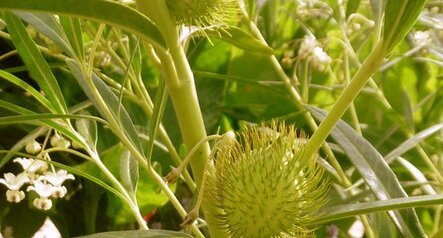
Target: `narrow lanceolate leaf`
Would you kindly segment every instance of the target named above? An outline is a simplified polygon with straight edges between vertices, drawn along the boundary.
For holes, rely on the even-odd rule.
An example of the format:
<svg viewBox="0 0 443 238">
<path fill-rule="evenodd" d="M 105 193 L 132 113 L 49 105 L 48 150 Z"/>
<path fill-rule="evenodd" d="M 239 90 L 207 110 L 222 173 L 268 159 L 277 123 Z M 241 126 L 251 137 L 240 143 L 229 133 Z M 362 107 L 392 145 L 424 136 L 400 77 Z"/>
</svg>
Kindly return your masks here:
<svg viewBox="0 0 443 238">
<path fill-rule="evenodd" d="M 5 13 L 4 15 L 12 41 L 26 65 L 33 79 L 36 80 L 41 89 L 47 96 L 53 107 L 51 112 L 63 114 L 68 112 L 67 107 L 57 81 L 41 53 L 34 42 L 31 38 L 21 20 L 16 16 L 10 13 Z"/>
<path fill-rule="evenodd" d="M 438 205 L 443 203 L 443 194 L 437 194 L 433 195 L 416 196 L 405 198 L 397 198 L 381 201 L 375 201 L 363 203 L 354 203 L 350 204 L 327 207 L 320 210 L 318 215 L 319 217 L 316 221 L 316 223 L 325 223 L 344 218 L 375 212 L 385 211 L 397 209 L 402 209 L 406 208 L 423 206 Z"/>
<path fill-rule="evenodd" d="M 35 28 L 41 33 L 50 39 L 62 50 L 68 55 L 72 57 L 74 56 L 74 52 L 70 46 L 64 38 L 63 30 L 60 27 L 57 21 L 53 15 L 45 14 L 35 14 L 27 12 L 23 12 L 19 11 L 20 12 L 14 12 L 15 14 L 31 25 Z"/>
<path fill-rule="evenodd" d="M 383 13 L 383 11 L 386 5 L 386 2 L 389 0 L 370 0 L 370 4 L 373 16 L 375 21 L 378 23 L 382 21 Z"/>
<path fill-rule="evenodd" d="M 128 150 L 125 150 L 122 154 L 120 158 L 120 175 L 122 182 L 122 183 L 125 187 L 127 191 L 134 195 L 135 195 L 138 181 L 139 174 L 138 170 L 139 168 L 138 164 L 138 160 L 133 157 Z"/>
<path fill-rule="evenodd" d="M 38 101 L 50 111 L 52 109 L 52 105 L 51 104 L 43 95 L 30 85 L 21 79 L 7 72 L 0 69 L 0 78 L 4 79 L 14 84 L 29 93 Z"/>
<path fill-rule="evenodd" d="M 430 127 L 418 133 L 409 139 L 404 142 L 385 156 L 385 159 L 388 163 L 409 150 L 413 148 L 422 141 L 437 132 L 441 130 L 443 130 L 443 123 L 441 123 Z"/>
<path fill-rule="evenodd" d="M 152 44 L 159 47 L 165 47 L 165 42 L 158 28 L 153 24 L 151 20 L 136 10 L 114 1 L 102 0 L 19 0 L 0 0 L 0 10 L 9 10 L 30 11 L 41 12 L 78 17 L 95 20 L 115 26 L 127 31 L 138 35 Z"/>
<path fill-rule="evenodd" d="M 428 0 L 388 0 L 386 6 L 385 11 L 385 15 L 383 39 L 384 48 L 386 49 L 386 53 L 389 53 L 406 35 L 410 30 L 415 23 L 419 15 L 423 9 L 427 1 Z"/>
<path fill-rule="evenodd" d="M 218 38 L 239 48 L 249 52 L 270 55 L 274 54 L 273 49 L 266 45 L 261 41 L 237 27 L 232 26 L 228 27 L 210 28 L 203 33 L 214 38 Z"/>
<path fill-rule="evenodd" d="M 347 18 L 352 14 L 357 11 L 358 8 L 360 4 L 361 0 L 350 0 L 347 2 L 346 11 L 346 16 Z"/>
<path fill-rule="evenodd" d="M 84 48 L 83 43 L 82 28 L 80 23 L 80 19 L 76 18 L 68 17 L 64 16 L 60 16 L 60 21 L 61 25 L 64 30 L 65 33 L 71 46 L 76 54 L 77 58 L 84 59 L 85 55 L 84 54 Z"/>
<path fill-rule="evenodd" d="M 93 73 L 91 78 L 92 82 L 88 83 L 88 80 L 76 62 L 72 60 L 67 60 L 67 63 L 73 75 L 85 93 L 92 102 L 101 115 L 109 121 L 114 121 L 121 123 L 120 127 L 124 130 L 125 134 L 135 148 L 136 148 L 140 151 L 143 151 L 137 132 L 131 118 L 123 105 L 119 101 L 118 97 L 114 93 L 97 75 Z"/>
<path fill-rule="evenodd" d="M 401 185 L 398 179 L 384 159 L 382 155 L 364 138 L 357 133 L 345 122 L 340 120 L 331 133 L 331 137 L 341 146 L 348 157 L 372 191 L 375 196 L 380 200 L 388 200 L 394 198 L 407 198 L 408 196 Z M 423 229 L 419 221 L 414 209 L 410 208 L 388 213 L 404 237 L 413 238 L 422 237 L 426 237 Z M 308 109 L 316 119 L 323 120 L 327 113 L 321 109 L 313 107 L 308 107 Z"/>
</svg>

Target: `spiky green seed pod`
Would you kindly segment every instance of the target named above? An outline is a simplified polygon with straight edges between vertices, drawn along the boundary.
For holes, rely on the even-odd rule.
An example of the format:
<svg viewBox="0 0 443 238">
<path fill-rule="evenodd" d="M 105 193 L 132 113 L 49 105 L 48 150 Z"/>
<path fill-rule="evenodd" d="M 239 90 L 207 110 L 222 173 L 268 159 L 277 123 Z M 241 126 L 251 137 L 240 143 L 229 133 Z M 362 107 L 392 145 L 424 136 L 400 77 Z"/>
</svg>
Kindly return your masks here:
<svg viewBox="0 0 443 238">
<path fill-rule="evenodd" d="M 204 201 L 212 214 L 216 219 L 217 224 L 209 224 L 218 226 L 225 231 L 228 236 L 237 238 L 262 237 L 311 237 L 313 228 L 311 225 L 317 211 L 324 203 L 327 186 L 322 177 L 322 168 L 317 165 L 316 158 L 307 158 L 303 156 L 303 143 L 298 139 L 294 127 L 282 124 L 278 125 L 274 124 L 269 128 L 251 128 L 241 133 L 239 141 L 230 146 L 219 149 L 213 162 L 209 164 L 207 183 Z"/>
<path fill-rule="evenodd" d="M 238 14 L 239 10 L 238 0 L 166 0 L 167 7 L 178 25 L 205 27 L 223 24 L 233 20 Z"/>
</svg>

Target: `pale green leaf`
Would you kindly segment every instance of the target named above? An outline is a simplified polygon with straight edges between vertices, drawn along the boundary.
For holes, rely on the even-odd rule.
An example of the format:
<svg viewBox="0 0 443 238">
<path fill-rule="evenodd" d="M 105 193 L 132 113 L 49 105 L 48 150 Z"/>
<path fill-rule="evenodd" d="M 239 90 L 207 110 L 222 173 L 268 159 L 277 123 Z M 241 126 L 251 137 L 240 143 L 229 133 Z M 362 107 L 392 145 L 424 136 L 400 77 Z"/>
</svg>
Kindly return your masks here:
<svg viewBox="0 0 443 238">
<path fill-rule="evenodd" d="M 386 5 L 385 12 L 384 30 L 383 37 L 383 44 L 386 51 L 384 52 L 388 53 L 403 39 L 410 30 L 415 23 L 419 15 L 423 9 L 427 1 L 428 0 L 388 0 Z"/>
<path fill-rule="evenodd" d="M 78 17 L 94 20 L 109 24 L 140 36 L 154 45 L 161 47 L 165 46 L 164 40 L 158 28 L 144 15 L 136 10 L 114 1 L 100 0 L 30 0 L 0 0 L 0 10 L 15 10 L 41 12 Z"/>
<path fill-rule="evenodd" d="M 263 54 L 266 55 L 270 55 L 274 54 L 273 49 L 251 35 L 247 33 L 240 28 L 232 26 L 226 27 L 212 28 L 207 29 L 204 34 L 206 34 L 211 37 L 215 38 L 219 38 L 224 41 L 233 45 L 243 50 L 253 53 Z"/>
<path fill-rule="evenodd" d="M 364 138 L 345 122 L 340 120 L 332 131 L 331 136 L 343 149 L 345 153 L 363 178 L 374 194 L 380 200 L 386 200 L 394 198 L 407 198 L 408 196 L 401 185 L 398 179 L 384 159 L 382 155 Z M 414 209 L 403 209 L 389 214 L 404 237 L 426 237 Z M 308 106 L 308 109 L 317 120 L 323 120 L 327 113 L 321 109 Z"/>
<path fill-rule="evenodd" d="M 122 183 L 125 187 L 127 191 L 134 195 L 137 189 L 137 185 L 139 176 L 139 168 L 137 159 L 134 158 L 128 150 L 124 150 L 120 157 L 120 177 L 122 181 Z"/>
<path fill-rule="evenodd" d="M 322 223 L 326 223 L 340 219 L 375 212 L 386 211 L 398 209 L 403 209 L 415 207 L 436 205 L 443 204 L 443 194 L 437 194 L 435 195 L 430 195 L 416 196 L 404 198 L 396 198 L 387 200 L 379 201 L 375 201 L 363 203 L 357 203 L 327 207 L 320 210 L 318 215 L 319 217 L 315 222 L 319 224 Z"/>
</svg>

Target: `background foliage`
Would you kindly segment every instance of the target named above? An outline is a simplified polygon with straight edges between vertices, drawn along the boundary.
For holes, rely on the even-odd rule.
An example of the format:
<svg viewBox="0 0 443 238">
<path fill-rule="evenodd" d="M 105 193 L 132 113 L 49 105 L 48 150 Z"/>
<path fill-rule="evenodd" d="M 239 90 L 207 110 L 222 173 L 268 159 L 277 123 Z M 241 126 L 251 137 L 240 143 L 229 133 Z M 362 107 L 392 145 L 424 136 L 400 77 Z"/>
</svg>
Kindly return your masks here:
<svg viewBox="0 0 443 238">
<path fill-rule="evenodd" d="M 245 126 L 274 119 L 287 121 L 308 134 L 314 133 L 305 115 L 309 110 L 318 122 L 324 117 L 383 34 L 392 34 L 387 48 L 393 49 L 351 106 L 327 141 L 349 181 L 348 187 L 327 161 L 329 156 L 320 152 L 324 166 L 329 169 L 325 175 L 332 183 L 327 205 L 320 213 L 318 237 L 350 237 L 348 231 L 355 222 L 362 219 L 361 213 L 371 212 L 366 217 L 376 237 L 403 237 L 398 228 L 410 229 L 409 234 L 416 235 L 424 231 L 430 238 L 443 236 L 442 206 L 437 204 L 442 202 L 443 164 L 443 3 L 438 0 L 428 1 L 422 12 L 406 12 L 400 22 L 412 24 L 416 14 L 418 19 L 411 31 L 403 32 L 396 22 L 397 1 L 341 1 L 249 0 L 246 5 L 251 19 L 256 24 L 268 46 L 253 37 L 246 24 L 240 21 L 237 28 L 218 33 L 208 32 L 208 37 L 196 36 L 185 41 L 187 58 L 193 71 L 203 118 L 208 135 L 241 129 Z M 3 153 L 0 162 L 0 174 L 19 170 L 12 160 L 30 138 L 43 142 L 51 127 L 75 142 L 78 133 L 95 152 L 106 167 L 129 191 L 138 182 L 135 193 L 141 213 L 150 227 L 171 230 L 180 230 L 181 217 L 154 179 L 141 169 L 133 182 L 135 172 L 122 171 L 122 163 L 133 163 L 130 154 L 123 158 L 127 149 L 122 145 L 120 136 L 105 122 L 117 117 L 121 122 L 122 133 L 145 152 L 151 142 L 155 144 L 151 157 L 152 167 L 161 176 L 165 176 L 177 163 L 176 158 L 183 158 L 187 154 L 172 103 L 164 98 L 164 81 L 149 53 L 150 48 L 141 41 L 148 40 L 160 46 L 164 44 L 161 34 L 147 18 L 131 9 L 132 4 L 103 1 L 83 0 L 84 5 L 69 1 L 54 6 L 48 0 L 28 1 L 0 1 L 0 10 L 46 10 L 60 15 L 56 17 L 45 13 L 3 12 L 0 18 L 0 117 L 0 148 Z M 94 162 L 62 150 L 52 154 L 53 160 L 89 175 L 67 183 L 68 193 L 66 199 L 58 199 L 53 209 L 43 212 L 33 208 L 31 198 L 19 204 L 7 203 L 4 196 L 0 196 L 0 222 L 3 235 L 7 236 L 8 229 L 15 230 L 15 237 L 30 237 L 40 226 L 46 217 L 50 217 L 64 237 L 83 235 L 112 230 L 125 230 L 137 228 L 136 221 L 130 208 L 106 186 L 115 186 Z M 330 59 L 318 65 L 313 54 L 303 58 L 302 49 L 306 37 L 313 37 Z M 171 188 L 182 205 L 189 211 L 193 202 L 192 186 L 182 180 Z M 85 76 L 85 67 L 92 62 L 92 81 L 112 114 L 108 118 L 99 103 L 91 99 L 92 91 Z M 154 118 L 161 120 L 162 127 L 155 140 L 151 140 Z M 301 109 L 290 90 L 297 90 L 305 107 Z M 419 1 L 404 1 L 410 9 L 419 8 Z M 371 202 L 367 207 L 357 207 L 353 213 L 353 204 Z M 390 217 L 385 210 L 404 208 Z M 290 88 L 282 78 L 282 71 L 290 81 Z M 278 59 L 279 65 L 274 64 L 271 53 Z M 407 197 L 429 195 L 413 200 Z M 5 187 L 0 187 L 0 194 L 5 194 Z M 138 88 L 144 88 L 148 94 L 143 94 Z"/>
</svg>

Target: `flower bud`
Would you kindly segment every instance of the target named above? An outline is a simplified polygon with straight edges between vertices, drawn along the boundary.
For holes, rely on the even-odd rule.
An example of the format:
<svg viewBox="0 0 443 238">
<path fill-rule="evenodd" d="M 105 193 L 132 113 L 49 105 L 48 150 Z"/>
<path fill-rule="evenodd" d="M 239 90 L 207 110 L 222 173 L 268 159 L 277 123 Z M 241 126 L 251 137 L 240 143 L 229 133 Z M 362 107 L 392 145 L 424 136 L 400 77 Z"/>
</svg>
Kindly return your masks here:
<svg viewBox="0 0 443 238">
<path fill-rule="evenodd" d="M 38 144 L 38 142 L 34 140 L 30 142 L 26 144 L 26 145 L 25 149 L 27 153 L 32 154 L 36 154 L 41 151 L 42 147 L 41 146 L 39 142 Z"/>
</svg>

